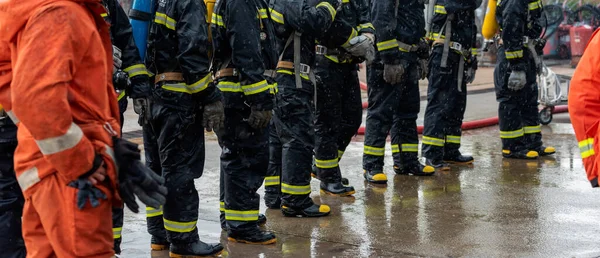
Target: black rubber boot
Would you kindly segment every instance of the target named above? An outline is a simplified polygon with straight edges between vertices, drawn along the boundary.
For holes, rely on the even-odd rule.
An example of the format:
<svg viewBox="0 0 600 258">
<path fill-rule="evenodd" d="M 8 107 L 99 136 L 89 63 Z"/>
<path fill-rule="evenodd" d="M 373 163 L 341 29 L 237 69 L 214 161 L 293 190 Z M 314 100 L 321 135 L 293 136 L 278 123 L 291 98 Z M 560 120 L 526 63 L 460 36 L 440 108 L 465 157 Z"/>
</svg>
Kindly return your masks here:
<svg viewBox="0 0 600 258">
<path fill-rule="evenodd" d="M 327 205 L 320 205 L 313 204 L 313 205 L 307 208 L 303 209 L 299 209 L 282 205 L 281 209 L 284 216 L 291 217 L 321 217 L 326 216 L 330 214 L 330 207 Z"/>
<path fill-rule="evenodd" d="M 267 219 L 265 215 L 263 214 L 259 214 L 257 222 L 258 226 L 263 226 L 267 223 Z"/>
<path fill-rule="evenodd" d="M 379 171 L 370 171 L 364 170 L 364 177 L 368 182 L 378 184 L 386 184 L 387 182 L 387 177 L 383 172 Z"/>
<path fill-rule="evenodd" d="M 311 173 L 311 177 L 318 180 L 321 180 L 318 175 L 318 171 L 316 167 L 314 166 L 313 165 L 313 169 Z M 341 181 L 343 185 L 348 185 L 349 183 L 349 179 L 342 176 Z"/>
<path fill-rule="evenodd" d="M 264 198 L 265 203 L 268 208 L 273 209 L 280 209 L 281 207 L 281 198 L 280 194 L 268 193 L 266 191 Z"/>
<path fill-rule="evenodd" d="M 393 167 L 396 174 L 403 175 L 425 176 L 431 176 L 435 174 L 435 168 L 431 166 L 427 166 L 419 163 L 420 162 L 416 162 L 405 166 L 400 167 L 395 165 Z"/>
<path fill-rule="evenodd" d="M 275 235 L 271 232 L 262 230 L 257 227 L 253 230 L 241 232 L 228 232 L 228 241 L 233 242 L 248 244 L 257 245 L 267 245 L 276 243 L 277 240 Z"/>
<path fill-rule="evenodd" d="M 156 251 L 160 251 L 169 249 L 170 245 L 170 243 L 165 239 L 159 237 L 153 236 L 151 238 L 151 250 Z"/>
<path fill-rule="evenodd" d="M 219 243 L 213 243 L 209 244 L 201 241 L 196 241 L 198 242 L 188 243 L 179 245 L 172 244 L 170 248 L 170 254 L 169 252 L 170 257 L 175 258 L 186 258 L 209 257 L 216 257 L 220 255 L 223 250 L 223 246 Z"/>
<path fill-rule="evenodd" d="M 525 150 L 517 151 L 504 150 L 503 149 L 502 154 L 504 158 L 519 159 L 536 159 L 539 157 L 539 153 L 536 151 Z"/>
<path fill-rule="evenodd" d="M 444 171 L 450 170 L 450 165 L 442 160 L 438 160 L 428 159 L 426 161 L 426 165 L 429 166 L 433 167 L 434 169 L 438 169 Z"/>
<path fill-rule="evenodd" d="M 321 191 L 322 194 L 326 194 L 340 197 L 351 196 L 356 193 L 354 187 L 350 186 L 345 186 L 342 182 L 332 183 L 328 183 L 321 181 L 320 185 Z"/>
<path fill-rule="evenodd" d="M 466 165 L 471 164 L 474 162 L 474 158 L 472 156 L 464 155 L 457 153 L 458 154 L 445 156 L 444 157 L 443 161 L 447 163 L 454 164 Z"/>
<path fill-rule="evenodd" d="M 121 252 L 120 243 L 121 245 L 122 238 L 116 238 L 118 239 L 114 239 L 114 247 L 113 247 L 115 254 L 119 255 Z"/>
<path fill-rule="evenodd" d="M 556 151 L 554 147 L 546 147 L 542 146 L 533 151 L 535 151 L 538 152 L 539 156 L 546 156 L 550 155 L 555 154 Z"/>
</svg>

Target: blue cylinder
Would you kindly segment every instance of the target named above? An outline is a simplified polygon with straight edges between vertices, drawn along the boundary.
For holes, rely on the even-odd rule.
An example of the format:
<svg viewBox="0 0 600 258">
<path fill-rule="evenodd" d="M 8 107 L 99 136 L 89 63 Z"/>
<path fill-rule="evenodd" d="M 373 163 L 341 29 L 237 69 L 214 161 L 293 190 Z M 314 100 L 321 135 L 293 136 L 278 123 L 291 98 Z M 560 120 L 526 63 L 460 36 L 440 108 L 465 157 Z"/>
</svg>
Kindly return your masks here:
<svg viewBox="0 0 600 258">
<path fill-rule="evenodd" d="M 152 15 L 152 0 L 134 0 L 129 15 L 134 37 L 135 42 L 139 51 L 140 56 L 142 61 L 144 61 L 145 57 L 148 35 Z"/>
</svg>

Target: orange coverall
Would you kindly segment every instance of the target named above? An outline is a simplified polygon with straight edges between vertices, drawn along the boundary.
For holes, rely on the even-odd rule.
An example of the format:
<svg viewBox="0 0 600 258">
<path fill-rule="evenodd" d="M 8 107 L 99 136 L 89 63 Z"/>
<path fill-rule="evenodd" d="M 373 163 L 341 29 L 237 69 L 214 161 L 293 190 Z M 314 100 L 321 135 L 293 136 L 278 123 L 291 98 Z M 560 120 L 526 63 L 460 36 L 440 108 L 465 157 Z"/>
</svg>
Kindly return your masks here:
<svg viewBox="0 0 600 258">
<path fill-rule="evenodd" d="M 591 183 L 593 187 L 598 187 L 598 180 L 600 165 L 600 157 L 595 154 L 600 154 L 599 146 L 600 144 L 600 129 L 599 125 L 600 121 L 600 51 L 600 33 L 596 30 L 588 44 L 571 80 L 568 99 L 569 99 L 568 106 L 571 120 L 576 136 L 588 179 Z"/>
<path fill-rule="evenodd" d="M 118 134 L 119 129 L 117 97 L 112 86 L 112 49 L 107 25 L 100 15 L 105 11 L 99 0 L 0 0 L 0 41 L 8 42 L 11 51 L 12 79 L 10 86 L 10 100 L 5 92 L 7 85 L 0 85 L 0 103 L 4 104 L 11 118 L 18 126 L 18 145 L 14 159 L 17 178 L 26 199 L 23 215 L 23 231 L 28 257 L 114 257 L 111 212 L 112 206 L 122 206 L 116 190 L 116 167 L 113 160 L 112 135 Z M 93 208 L 88 204 L 81 211 L 76 206 L 77 190 L 67 184 L 92 169 L 95 154 L 102 155 L 109 179 L 96 185 L 109 199 L 101 201 L 99 207 Z M 6 76 L 0 76 L 0 82 L 6 82 Z"/>
</svg>

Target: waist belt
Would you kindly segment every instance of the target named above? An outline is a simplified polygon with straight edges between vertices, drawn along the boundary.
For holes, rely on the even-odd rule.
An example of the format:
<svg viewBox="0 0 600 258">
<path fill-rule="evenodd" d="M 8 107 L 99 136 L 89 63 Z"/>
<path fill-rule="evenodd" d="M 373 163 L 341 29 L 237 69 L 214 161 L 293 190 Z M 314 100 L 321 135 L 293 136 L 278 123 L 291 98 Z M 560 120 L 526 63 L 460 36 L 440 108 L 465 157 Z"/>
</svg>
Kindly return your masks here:
<svg viewBox="0 0 600 258">
<path fill-rule="evenodd" d="M 279 69 L 282 68 L 284 69 L 295 70 L 294 64 L 293 62 L 285 61 L 279 61 L 277 65 L 278 70 Z M 312 68 L 308 65 L 300 63 L 300 68 L 299 70 L 301 74 L 307 75 L 310 73 L 311 69 Z"/>
<path fill-rule="evenodd" d="M 178 82 L 184 81 L 184 79 L 182 73 L 172 72 L 166 72 L 168 73 L 164 73 L 156 75 L 155 80 L 155 84 L 160 82 L 167 81 L 180 81 Z"/>
<path fill-rule="evenodd" d="M 462 44 L 461 44 L 457 42 L 450 41 L 448 44 L 449 48 L 458 52 L 462 55 L 466 57 L 467 57 L 472 54 L 470 49 L 463 49 Z M 445 44 L 445 40 L 441 39 L 439 39 L 434 41 L 433 46 L 442 46 Z"/>
<path fill-rule="evenodd" d="M 217 79 L 225 77 L 237 77 L 239 74 L 239 70 L 235 68 L 227 68 L 217 71 L 217 73 L 215 75 L 215 79 Z M 267 77 L 274 78 L 276 77 L 276 71 L 274 70 L 265 70 L 263 74 L 263 75 Z"/>
<path fill-rule="evenodd" d="M 397 43 L 399 47 L 402 51 L 411 52 L 416 52 L 418 50 L 418 46 L 414 45 L 407 44 L 400 41 L 397 41 Z"/>
</svg>

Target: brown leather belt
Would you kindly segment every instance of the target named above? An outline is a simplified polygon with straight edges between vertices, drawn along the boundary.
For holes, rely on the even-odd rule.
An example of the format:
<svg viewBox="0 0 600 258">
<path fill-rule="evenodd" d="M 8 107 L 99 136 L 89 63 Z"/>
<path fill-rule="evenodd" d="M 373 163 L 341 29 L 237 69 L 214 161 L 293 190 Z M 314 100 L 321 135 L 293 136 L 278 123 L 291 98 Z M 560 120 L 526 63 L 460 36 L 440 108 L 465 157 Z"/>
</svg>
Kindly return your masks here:
<svg viewBox="0 0 600 258">
<path fill-rule="evenodd" d="M 182 73 L 172 72 L 166 72 L 168 73 L 164 73 L 156 75 L 155 80 L 155 84 L 160 82 L 167 81 L 180 81 L 178 82 L 184 81 L 184 79 Z"/>
<path fill-rule="evenodd" d="M 237 69 L 231 68 L 227 68 L 217 71 L 217 73 L 215 75 L 215 79 L 218 79 L 224 77 L 238 76 L 238 72 Z"/>
</svg>

